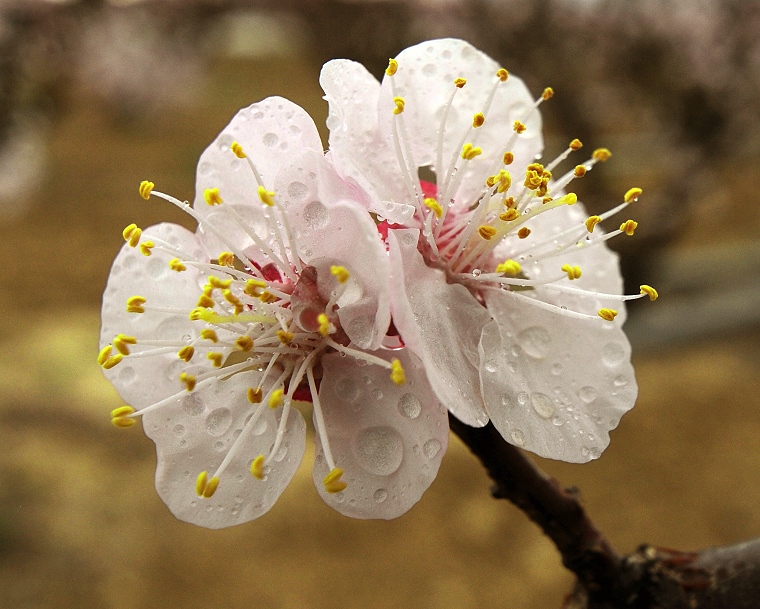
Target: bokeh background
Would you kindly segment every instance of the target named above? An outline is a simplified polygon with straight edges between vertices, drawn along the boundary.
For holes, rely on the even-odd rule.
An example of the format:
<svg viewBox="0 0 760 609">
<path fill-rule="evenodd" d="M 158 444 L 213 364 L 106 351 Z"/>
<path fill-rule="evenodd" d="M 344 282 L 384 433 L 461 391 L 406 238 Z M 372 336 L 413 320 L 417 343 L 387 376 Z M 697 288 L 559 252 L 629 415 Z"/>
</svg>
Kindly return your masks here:
<svg viewBox="0 0 760 609">
<path fill-rule="evenodd" d="M 3 312 L 0 353 L 0 604 L 14 609 L 86 607 L 96 609 L 200 608 L 473 607 L 557 608 L 572 582 L 553 547 L 518 509 L 489 497 L 489 481 L 476 461 L 454 437 L 435 484 L 412 511 L 394 522 L 353 521 L 335 514 L 320 501 L 311 483 L 310 457 L 272 511 L 258 521 L 223 531 L 208 531 L 174 520 L 153 491 L 154 448 L 138 427 L 120 431 L 109 424 L 108 411 L 122 403 L 96 365 L 99 301 L 124 225 L 172 221 L 192 226 L 175 208 L 137 195 L 137 185 L 145 178 L 181 199 L 192 199 L 196 158 L 239 108 L 270 95 L 283 95 L 306 107 L 322 130 L 327 111 L 317 79 L 321 62 L 334 57 L 357 59 L 379 76 L 390 58 L 407 45 L 437 36 L 463 36 L 524 79 L 536 94 L 550 84 L 557 96 L 543 107 L 548 158 L 577 136 L 591 147 L 608 146 L 615 156 L 579 184 L 579 194 L 593 212 L 608 208 L 632 185 L 646 192 L 630 214 L 641 223 L 635 237 L 615 240 L 631 290 L 644 281 L 659 288 L 661 300 L 633 305 L 628 325 L 641 393 L 636 408 L 624 418 L 601 460 L 581 466 L 538 460 L 565 485 L 577 486 L 591 516 L 621 553 L 645 542 L 686 550 L 741 541 L 760 533 L 760 7 L 755 0 L 476 0 L 351 1 L 347 0 L 0 0 L 0 308 Z"/>
</svg>

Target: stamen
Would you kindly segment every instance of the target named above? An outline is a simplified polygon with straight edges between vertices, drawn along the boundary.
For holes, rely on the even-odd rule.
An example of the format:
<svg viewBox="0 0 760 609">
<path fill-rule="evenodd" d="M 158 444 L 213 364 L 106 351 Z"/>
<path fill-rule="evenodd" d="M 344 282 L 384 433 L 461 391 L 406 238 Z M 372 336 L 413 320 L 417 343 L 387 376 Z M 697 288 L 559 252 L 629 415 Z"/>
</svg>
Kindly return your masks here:
<svg viewBox="0 0 760 609">
<path fill-rule="evenodd" d="M 640 285 L 640 294 L 649 296 L 651 302 L 655 300 L 659 297 L 657 290 L 652 287 L 648 285 Z"/>
<path fill-rule="evenodd" d="M 638 225 L 638 223 L 630 219 L 620 225 L 620 231 L 624 232 L 626 235 L 631 236 L 635 233 L 634 232 Z"/>
<path fill-rule="evenodd" d="M 188 345 L 181 348 L 178 352 L 178 357 L 186 362 L 190 362 L 190 361 L 194 355 L 195 351 L 193 346 Z"/>
<path fill-rule="evenodd" d="M 146 302 L 146 298 L 139 296 L 135 296 L 127 299 L 127 312 L 134 313 L 144 313 L 145 311 L 143 306 Z"/>
<path fill-rule="evenodd" d="M 617 315 L 619 311 L 612 309 L 607 308 L 603 308 L 598 311 L 598 316 L 607 321 L 613 321 Z"/>
<path fill-rule="evenodd" d="M 134 223 L 129 225 L 123 230 L 122 234 L 125 241 L 129 243 L 130 247 L 136 247 L 139 242 L 142 232 L 142 230 Z"/>
<path fill-rule="evenodd" d="M 176 257 L 169 261 L 169 265 L 170 269 L 177 272 L 181 272 L 186 270 L 186 266 L 180 261 L 180 259 Z"/>
<path fill-rule="evenodd" d="M 141 181 L 139 188 L 139 192 L 142 197 L 147 200 L 149 199 L 153 191 L 155 184 L 149 181 Z"/>
<path fill-rule="evenodd" d="M 502 263 L 498 265 L 495 269 L 496 273 L 500 273 L 514 277 L 521 273 L 522 268 L 520 264 L 514 260 L 508 259 Z"/>
<path fill-rule="evenodd" d="M 192 392 L 196 385 L 197 381 L 196 376 L 185 373 L 187 372 L 182 372 L 179 376 L 179 380 L 184 384 L 188 392 Z"/>
<path fill-rule="evenodd" d="M 340 492 L 347 488 L 347 484 L 340 479 L 344 473 L 341 468 L 333 468 L 323 481 L 326 491 L 333 494 Z"/>
<path fill-rule="evenodd" d="M 263 480 L 264 476 L 264 466 L 265 458 L 263 454 L 260 454 L 252 461 L 250 469 L 252 475 L 259 480 Z"/>
<path fill-rule="evenodd" d="M 112 343 L 119 353 L 123 355 L 129 355 L 130 351 L 128 345 L 135 345 L 137 341 L 135 337 L 122 334 L 118 334 L 113 340 Z"/>
<path fill-rule="evenodd" d="M 219 484 L 219 478 L 215 476 L 209 479 L 207 471 L 202 471 L 196 479 L 196 494 L 200 497 L 205 498 L 209 498 L 213 496 L 217 489 Z"/>
<path fill-rule="evenodd" d="M 629 203 L 636 201 L 643 192 L 641 188 L 634 187 L 630 189 L 626 192 L 624 196 L 624 202 Z"/>
<path fill-rule="evenodd" d="M 219 188 L 208 188 L 204 190 L 204 199 L 206 203 L 210 206 L 216 206 L 224 203 L 220 195 Z"/>
<path fill-rule="evenodd" d="M 562 271 L 566 272 L 569 280 L 579 279 L 581 276 L 581 270 L 579 266 L 573 266 L 566 264 L 561 267 Z"/>
<path fill-rule="evenodd" d="M 405 372 L 399 360 L 394 358 L 391 362 L 391 373 L 390 377 L 393 383 L 397 385 L 401 385 L 405 383 L 406 379 Z"/>
<path fill-rule="evenodd" d="M 585 225 L 588 232 L 592 234 L 596 225 L 602 220 L 600 216 L 596 215 L 590 217 L 585 221 Z"/>
<path fill-rule="evenodd" d="M 271 392 L 268 404 L 270 409 L 275 409 L 283 405 L 285 401 L 284 395 L 284 391 L 281 387 Z"/>
<path fill-rule="evenodd" d="M 249 388 L 247 392 L 247 397 L 249 401 L 253 404 L 258 404 L 262 402 L 263 398 L 263 393 L 262 388 L 259 386 L 255 388 Z"/>
<path fill-rule="evenodd" d="M 132 426 L 136 423 L 136 419 L 130 416 L 135 413 L 135 409 L 130 406 L 127 405 L 111 410 L 111 421 L 114 426 L 121 428 L 127 428 Z"/>
</svg>

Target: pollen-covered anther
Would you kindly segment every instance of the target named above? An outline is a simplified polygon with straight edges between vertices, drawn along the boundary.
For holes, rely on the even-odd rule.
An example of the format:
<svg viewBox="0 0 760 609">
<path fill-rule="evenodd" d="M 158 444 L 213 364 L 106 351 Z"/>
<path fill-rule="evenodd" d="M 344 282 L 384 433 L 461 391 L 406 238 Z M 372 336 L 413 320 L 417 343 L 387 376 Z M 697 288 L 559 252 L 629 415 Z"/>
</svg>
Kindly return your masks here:
<svg viewBox="0 0 760 609">
<path fill-rule="evenodd" d="M 336 277 L 339 283 L 343 284 L 347 282 L 350 277 L 350 273 L 344 266 L 336 265 L 331 265 L 330 270 L 331 274 Z"/>
<path fill-rule="evenodd" d="M 342 468 L 337 468 L 332 469 L 323 480 L 323 483 L 327 492 L 333 494 L 341 492 L 347 488 L 347 485 L 341 478 L 344 472 Z"/>
<path fill-rule="evenodd" d="M 574 176 L 578 178 L 583 177 L 585 176 L 588 170 L 587 169 L 584 165 L 577 165 L 574 169 Z"/>
<path fill-rule="evenodd" d="M 591 233 L 593 232 L 595 226 L 603 220 L 599 215 L 595 215 L 590 217 L 585 221 L 585 225 L 588 232 Z"/>
<path fill-rule="evenodd" d="M 502 161 L 504 165 L 509 165 L 513 163 L 514 161 L 514 155 L 513 153 L 508 151 L 509 152 L 505 152 L 503 156 Z"/>
<path fill-rule="evenodd" d="M 630 236 L 634 235 L 635 230 L 639 224 L 635 221 L 629 219 L 620 225 L 620 230 L 626 234 L 626 235 Z"/>
<path fill-rule="evenodd" d="M 523 239 L 527 238 L 530 235 L 531 231 L 527 227 L 524 227 L 520 228 L 517 234 L 518 234 L 518 238 Z"/>
<path fill-rule="evenodd" d="M 248 336 L 241 336 L 236 339 L 235 343 L 237 348 L 243 352 L 247 352 L 253 349 L 254 343 L 253 339 Z"/>
<path fill-rule="evenodd" d="M 186 266 L 181 262 L 179 258 L 174 258 L 168 262 L 170 269 L 177 272 L 181 272 L 186 270 Z"/>
<path fill-rule="evenodd" d="M 657 299 L 659 295 L 656 289 L 648 285 L 640 285 L 640 293 L 643 295 L 647 295 L 650 299 L 651 302 Z"/>
<path fill-rule="evenodd" d="M 134 223 L 129 225 L 123 230 L 122 235 L 125 241 L 129 243 L 130 247 L 136 247 L 139 242 L 142 232 L 142 230 Z"/>
<path fill-rule="evenodd" d="M 473 147 L 473 143 L 465 143 L 462 148 L 461 157 L 466 160 L 471 160 L 483 153 L 481 147 Z"/>
<path fill-rule="evenodd" d="M 218 342 L 218 336 L 216 332 L 212 329 L 207 328 L 200 331 L 200 336 L 202 339 L 209 340 L 213 343 Z"/>
<path fill-rule="evenodd" d="M 232 281 L 230 278 L 223 279 L 216 276 L 210 275 L 208 277 L 208 283 L 211 287 L 220 289 L 224 290 L 230 288 Z"/>
<path fill-rule="evenodd" d="M 155 185 L 153 182 L 147 181 L 141 181 L 139 188 L 139 192 L 142 197 L 147 200 L 149 199 L 152 191 Z"/>
<path fill-rule="evenodd" d="M 294 333 L 283 330 L 278 330 L 276 334 L 280 342 L 285 345 L 289 344 L 293 341 L 294 337 Z"/>
<path fill-rule="evenodd" d="M 204 191 L 204 199 L 206 203 L 210 206 L 215 206 L 219 205 L 223 203 L 223 199 L 221 198 L 220 193 L 218 188 L 206 188 Z"/>
<path fill-rule="evenodd" d="M 510 196 L 510 197 L 505 198 L 503 202 L 504 206 L 508 209 L 516 209 L 517 205 L 515 198 Z"/>
<path fill-rule="evenodd" d="M 526 131 L 527 128 L 525 124 L 518 120 L 516 120 L 513 125 L 513 129 L 516 133 L 521 134 Z"/>
<path fill-rule="evenodd" d="M 520 215 L 518 211 L 514 208 L 510 208 L 505 212 L 499 215 L 500 219 L 506 222 L 509 222 L 517 219 Z"/>
<path fill-rule="evenodd" d="M 544 180 L 544 166 L 539 163 L 531 163 L 526 169 L 526 177 L 523 185 L 531 190 L 538 190 L 541 186 Z"/>
<path fill-rule="evenodd" d="M 248 388 L 247 393 L 247 397 L 249 402 L 253 404 L 258 404 L 262 402 L 263 398 L 263 391 L 261 387 L 257 387 L 255 388 Z"/>
<path fill-rule="evenodd" d="M 501 82 L 505 82 L 508 78 L 509 74 L 507 70 L 503 68 L 499 68 L 501 69 L 497 70 L 496 75 L 500 80 Z"/>
<path fill-rule="evenodd" d="M 266 290 L 262 291 L 258 297 L 261 302 L 265 304 L 270 304 L 275 302 L 279 299 L 277 296 Z"/>
<path fill-rule="evenodd" d="M 195 376 L 187 373 L 183 372 L 179 374 L 179 379 L 185 386 L 187 391 L 190 392 L 194 389 L 197 381 Z"/>
<path fill-rule="evenodd" d="M 554 96 L 554 92 L 553 88 L 549 87 L 546 87 L 542 93 L 542 100 L 546 101 L 550 99 Z"/>
<path fill-rule="evenodd" d="M 283 405 L 285 400 L 284 393 L 284 389 L 280 388 L 273 391 L 270 396 L 269 400 L 268 405 L 270 409 L 275 409 Z"/>
<path fill-rule="evenodd" d="M 592 158 L 600 162 L 604 162 L 608 160 L 613 154 L 606 148 L 597 148 L 592 154 Z"/>
<path fill-rule="evenodd" d="M 429 209 L 435 214 L 436 218 L 441 218 L 443 213 L 443 209 L 436 199 L 431 197 L 428 197 L 423 200 L 425 206 Z"/>
<path fill-rule="evenodd" d="M 497 192 L 502 193 L 506 192 L 511 186 L 512 181 L 510 172 L 506 170 L 502 169 L 494 178 L 494 183 L 497 187 Z"/>
<path fill-rule="evenodd" d="M 454 80 L 454 82 L 455 86 L 460 89 L 464 87 L 467 81 L 463 78 L 458 78 Z"/>
<path fill-rule="evenodd" d="M 316 317 L 319 324 L 318 332 L 321 336 L 326 337 L 332 332 L 330 331 L 335 331 L 335 329 L 330 322 L 329 319 L 325 313 L 321 313 Z"/>
<path fill-rule="evenodd" d="M 394 115 L 399 115 L 404 111 L 405 105 L 405 101 L 403 97 L 398 96 L 393 98 L 394 107 L 392 111 Z"/>
<path fill-rule="evenodd" d="M 264 470 L 265 458 L 262 453 L 255 458 L 253 460 L 250 467 L 250 471 L 253 476 L 259 480 L 263 480 L 264 476 Z"/>
<path fill-rule="evenodd" d="M 582 142 L 579 139 L 575 138 L 570 142 L 569 147 L 571 150 L 576 151 L 582 148 L 583 146 Z"/>
<path fill-rule="evenodd" d="M 390 377 L 393 383 L 397 385 L 403 385 L 406 381 L 406 377 L 405 372 L 399 360 L 394 358 L 391 363 L 391 373 Z"/>
<path fill-rule="evenodd" d="M 474 115 L 472 124 L 473 128 L 477 128 L 481 127 L 484 123 L 485 121 L 485 117 L 483 113 L 479 112 Z"/>
<path fill-rule="evenodd" d="M 559 203 L 569 205 L 573 205 L 577 203 L 578 199 L 576 193 L 568 193 L 562 197 L 558 201 Z"/>
<path fill-rule="evenodd" d="M 516 261 L 512 259 L 508 259 L 496 266 L 495 272 L 498 273 L 514 277 L 520 274 L 522 269 L 520 264 Z"/>
<path fill-rule="evenodd" d="M 216 477 L 208 478 L 208 473 L 204 471 L 197 476 L 195 488 L 196 494 L 200 497 L 205 498 L 209 498 L 213 496 L 217 489 L 219 484 L 219 479 Z"/>
<path fill-rule="evenodd" d="M 598 311 L 598 316 L 607 321 L 613 321 L 618 314 L 617 310 L 607 308 L 603 308 Z"/>
<path fill-rule="evenodd" d="M 389 64 L 385 71 L 386 75 L 391 76 L 395 75 L 397 71 L 398 67 L 398 61 L 392 58 L 390 59 L 389 60 Z"/>
<path fill-rule="evenodd" d="M 568 264 L 564 264 L 561 268 L 567 275 L 569 280 L 579 279 L 582 274 L 580 266 L 572 266 Z"/>
<path fill-rule="evenodd" d="M 244 293 L 250 296 L 255 297 L 260 296 L 261 292 L 260 288 L 265 288 L 267 285 L 267 283 L 261 280 L 255 279 L 248 279 L 244 288 Z"/>
<path fill-rule="evenodd" d="M 146 241 L 142 243 L 141 242 L 139 247 L 142 254 L 147 257 L 151 255 L 151 251 L 155 246 L 154 242 L 150 241 Z"/>
<path fill-rule="evenodd" d="M 478 232 L 481 237 L 485 240 L 489 240 L 495 236 L 498 230 L 494 227 L 489 225 L 483 225 L 478 228 Z"/>
<path fill-rule="evenodd" d="M 234 267 L 234 263 L 235 257 L 232 252 L 221 252 L 217 258 L 218 264 L 223 266 Z"/>
<path fill-rule="evenodd" d="M 137 341 L 134 336 L 130 336 L 123 334 L 118 334 L 112 341 L 113 346 L 117 349 L 117 351 L 123 355 L 129 355 L 129 345 L 135 345 Z"/>
<path fill-rule="evenodd" d="M 554 199 L 551 197 L 547 196 L 542 199 L 542 204 L 547 204 L 553 201 Z"/>
<path fill-rule="evenodd" d="M 214 367 L 219 368 L 222 366 L 223 354 L 218 352 L 208 352 L 206 357 L 213 363 Z"/>
<path fill-rule="evenodd" d="M 179 350 L 177 354 L 179 358 L 187 362 L 191 360 L 194 355 L 195 351 L 194 346 L 186 345 Z"/>
<path fill-rule="evenodd" d="M 130 406 L 127 405 L 111 410 L 111 423 L 115 426 L 121 428 L 127 428 L 132 426 L 136 423 L 136 419 L 129 416 L 135 412 L 135 409 Z"/>
<path fill-rule="evenodd" d="M 200 296 L 198 301 L 196 305 L 197 307 L 208 308 L 213 308 L 215 305 L 215 301 L 208 295 L 204 293 Z"/>
<path fill-rule="evenodd" d="M 230 289 L 223 289 L 222 292 L 224 299 L 231 304 L 236 306 L 241 304 L 241 303 L 238 297 L 234 295 Z"/>
<path fill-rule="evenodd" d="M 120 353 L 111 355 L 113 349 L 111 345 L 109 345 L 100 350 L 97 361 L 103 369 L 108 370 L 112 368 L 122 361 L 124 356 Z"/>
<path fill-rule="evenodd" d="M 275 202 L 274 199 L 275 195 L 275 191 L 269 191 L 262 185 L 260 185 L 257 190 L 259 198 L 264 205 L 269 206 L 274 206 Z"/>
<path fill-rule="evenodd" d="M 237 157 L 241 159 L 246 158 L 246 155 L 241 145 L 236 141 L 234 141 L 231 145 L 231 149 L 232 151 Z"/>
<path fill-rule="evenodd" d="M 636 201 L 642 193 L 643 191 L 641 188 L 635 187 L 630 189 L 626 192 L 624 196 L 624 202 L 629 203 Z"/>
<path fill-rule="evenodd" d="M 144 313 L 145 311 L 143 306 L 146 302 L 146 298 L 139 296 L 133 296 L 127 300 L 127 312 L 134 313 Z"/>
</svg>

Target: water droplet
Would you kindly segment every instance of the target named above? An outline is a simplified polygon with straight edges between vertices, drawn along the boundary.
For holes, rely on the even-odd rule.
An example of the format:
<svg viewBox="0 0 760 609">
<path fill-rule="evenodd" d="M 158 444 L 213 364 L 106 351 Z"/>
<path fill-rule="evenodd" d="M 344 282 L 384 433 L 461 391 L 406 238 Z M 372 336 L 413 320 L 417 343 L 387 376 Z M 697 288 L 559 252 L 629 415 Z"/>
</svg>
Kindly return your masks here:
<svg viewBox="0 0 760 609">
<path fill-rule="evenodd" d="M 217 452 L 221 452 L 224 450 L 225 446 L 223 442 L 222 441 L 218 441 L 214 443 L 214 450 Z"/>
<path fill-rule="evenodd" d="M 549 333 L 546 328 L 539 326 L 533 326 L 519 333 L 517 339 L 524 352 L 531 357 L 538 359 L 542 359 L 546 357 L 549 351 L 551 340 Z"/>
<path fill-rule="evenodd" d="M 268 422 L 264 419 L 260 418 L 256 423 L 252 431 L 254 436 L 259 436 L 263 434 L 266 430 L 268 426 Z"/>
<path fill-rule="evenodd" d="M 191 416 L 197 416 L 201 414 L 204 410 L 205 406 L 201 398 L 196 395 L 198 394 L 190 394 L 185 396 L 183 400 L 183 408 L 186 413 Z"/>
<path fill-rule="evenodd" d="M 505 395 L 502 395 L 500 400 L 502 407 L 507 408 L 508 408 L 512 407 L 513 403 L 512 397 L 508 394 L 503 394 Z"/>
<path fill-rule="evenodd" d="M 509 361 L 507 366 L 509 371 L 513 373 L 516 373 L 518 368 L 517 363 L 513 361 Z"/>
<path fill-rule="evenodd" d="M 564 420 L 560 417 L 559 416 L 555 416 L 552 420 L 552 422 L 555 426 L 559 427 L 563 425 L 564 424 Z"/>
<path fill-rule="evenodd" d="M 607 366 L 611 367 L 615 366 L 623 361 L 625 357 L 625 350 L 622 344 L 615 342 L 609 342 L 602 350 L 602 360 Z"/>
<path fill-rule="evenodd" d="M 514 444 L 518 446 L 523 446 L 525 442 L 525 434 L 520 430 L 516 429 L 511 431 L 510 436 Z"/>
<path fill-rule="evenodd" d="M 556 410 L 551 398 L 542 393 L 533 393 L 531 397 L 531 404 L 536 413 L 543 419 L 551 419 L 554 415 Z"/>
<path fill-rule="evenodd" d="M 579 390 L 578 394 L 581 400 L 586 403 L 590 403 L 594 401 L 597 397 L 597 391 L 595 387 L 591 386 L 584 386 Z"/>
<path fill-rule="evenodd" d="M 418 399 L 412 393 L 406 393 L 398 400 L 398 409 L 402 416 L 409 419 L 415 419 L 421 414 L 421 405 Z"/>
<path fill-rule="evenodd" d="M 491 372 L 492 373 L 497 371 L 497 362 L 494 360 L 487 360 L 484 364 L 484 368 L 487 372 Z"/>
<path fill-rule="evenodd" d="M 264 146 L 270 148 L 276 146 L 279 140 L 278 135 L 272 132 L 264 134 L 262 138 L 262 142 Z"/>
<path fill-rule="evenodd" d="M 482 272 L 481 270 L 476 268 L 472 270 L 472 276 L 476 278 L 481 277 L 479 276 L 483 273 Z"/>
<path fill-rule="evenodd" d="M 373 397 L 374 396 L 377 400 L 381 400 L 383 397 L 383 392 L 378 388 L 376 388 L 372 390 Z"/>
<path fill-rule="evenodd" d="M 388 493 L 385 489 L 380 488 L 375 491 L 373 495 L 373 499 L 378 503 L 382 503 L 383 502 L 387 499 Z"/>
<path fill-rule="evenodd" d="M 180 424 L 176 424 L 173 429 L 173 433 L 178 437 L 183 435 L 185 431 L 185 427 Z"/>
<path fill-rule="evenodd" d="M 273 457 L 274 462 L 280 462 L 284 459 L 287 454 L 288 450 L 287 446 L 283 444 L 278 451 Z"/>
<path fill-rule="evenodd" d="M 596 447 L 592 447 L 589 451 L 589 455 L 591 459 L 598 459 L 601 455 L 601 451 L 600 449 Z"/>
<path fill-rule="evenodd" d="M 303 210 L 303 220 L 310 229 L 317 230 L 325 227 L 329 218 L 329 213 L 327 208 L 319 201 L 312 201 L 305 206 Z"/>
<path fill-rule="evenodd" d="M 529 395 L 525 392 L 519 392 L 517 396 L 518 403 L 522 405 L 528 404 L 527 403 L 529 399 Z"/>
<path fill-rule="evenodd" d="M 369 472 L 379 475 L 390 475 L 400 467 L 403 457 L 403 441 L 401 436 L 395 429 L 388 427 L 372 427 L 361 431 L 357 439 L 357 455 L 360 465 Z"/>
<path fill-rule="evenodd" d="M 557 376 L 561 375 L 562 369 L 562 364 L 560 363 L 556 363 L 552 365 L 551 370 L 552 375 Z"/>
<path fill-rule="evenodd" d="M 228 431 L 232 423 L 232 416 L 228 408 L 217 408 L 209 413 L 209 414 L 206 418 L 206 429 L 209 434 L 213 436 L 220 436 Z"/>
<path fill-rule="evenodd" d="M 441 444 L 438 440 L 433 438 L 425 442 L 423 446 L 423 451 L 426 457 L 433 460 L 439 452 L 441 448 Z"/>
<path fill-rule="evenodd" d="M 290 198 L 296 201 L 301 201 L 308 195 L 309 189 L 306 185 L 298 181 L 294 181 L 289 184 L 287 191 Z"/>
<path fill-rule="evenodd" d="M 336 382 L 335 389 L 338 396 L 342 401 L 350 403 L 356 402 L 360 395 L 360 390 L 356 382 L 351 377 L 345 377 L 340 379 Z"/>
<path fill-rule="evenodd" d="M 628 382 L 628 378 L 623 375 L 617 375 L 613 381 L 613 384 L 617 387 L 622 387 L 627 385 L 629 381 Z"/>
<path fill-rule="evenodd" d="M 128 384 L 134 382 L 137 376 L 135 371 L 133 367 L 122 364 L 119 368 L 119 380 L 123 383 Z"/>
</svg>

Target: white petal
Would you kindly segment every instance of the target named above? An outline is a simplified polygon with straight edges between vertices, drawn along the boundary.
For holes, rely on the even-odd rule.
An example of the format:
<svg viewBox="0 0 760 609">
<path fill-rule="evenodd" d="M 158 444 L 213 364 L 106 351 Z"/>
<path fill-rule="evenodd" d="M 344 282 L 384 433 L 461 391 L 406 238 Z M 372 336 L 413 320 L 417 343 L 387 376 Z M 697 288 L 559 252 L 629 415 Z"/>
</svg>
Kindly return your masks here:
<svg viewBox="0 0 760 609">
<path fill-rule="evenodd" d="M 394 323 L 405 343 L 423 362 L 430 383 L 439 400 L 459 419 L 469 425 L 484 426 L 488 419 L 480 392 L 478 345 L 483 326 L 491 320 L 489 314 L 461 284 L 448 284 L 443 271 L 427 267 L 417 249 L 419 231 L 415 229 L 389 230 L 392 302 Z"/>
<path fill-rule="evenodd" d="M 439 405 L 429 386 L 423 368 L 402 350 L 382 357 L 388 360 L 395 356 L 401 361 L 406 373 L 406 383 L 398 387 L 391 381 L 387 369 L 374 365 L 359 366 L 355 359 L 334 354 L 323 357 L 324 374 L 319 393 L 327 429 L 327 435 L 336 465 L 344 470 L 343 479 L 348 488 L 332 495 L 325 490 L 323 479 L 330 472 L 324 456 L 321 439 L 318 433 L 314 473 L 315 486 L 326 503 L 341 513 L 350 517 L 391 519 L 402 515 L 416 503 L 435 478 L 448 442 L 448 421 L 445 408 Z"/>
<path fill-rule="evenodd" d="M 139 357 L 136 353 L 153 350 L 158 347 L 141 345 L 140 340 L 168 340 L 186 344 L 196 340 L 206 325 L 202 322 L 192 322 L 188 315 L 196 305 L 207 276 L 188 264 L 184 272 L 171 271 L 168 263 L 173 257 L 205 263 L 209 261 L 208 255 L 194 234 L 179 225 L 165 223 L 146 228 L 143 232 L 141 242 L 154 241 L 158 247 L 165 243 L 178 250 L 176 255 L 154 250 L 149 257 L 143 256 L 138 249 L 125 244 L 114 261 L 103 298 L 100 347 L 108 346 L 119 333 L 138 338 L 138 343 L 130 346 L 130 353 L 116 366 L 104 372 L 126 402 L 135 408 L 140 409 L 183 389 L 178 375 L 184 371 L 194 375 L 212 367 L 212 362 L 197 353 L 189 365 L 177 356 L 181 344 L 168 353 Z M 140 314 L 126 312 L 127 299 L 138 295 L 146 298 L 146 311 Z M 177 314 L 149 310 L 149 306 L 176 309 Z"/>
<path fill-rule="evenodd" d="M 625 335 L 619 327 L 599 319 L 588 320 L 578 319 L 530 305 L 513 293 L 505 292 L 486 292 L 486 303 L 494 320 L 484 328 L 480 345 L 483 394 L 491 421 L 507 441 L 546 457 L 572 462 L 584 462 L 597 458 L 609 443 L 609 431 L 617 426 L 622 415 L 633 407 L 637 393 L 637 387 L 630 359 L 630 346 Z"/>
<path fill-rule="evenodd" d="M 274 443 L 282 409 L 274 411 L 266 406 L 258 422 L 241 433 L 248 418 L 257 407 L 247 400 L 246 390 L 257 383 L 257 376 L 253 373 L 242 373 L 178 398 L 169 405 L 147 413 L 143 418 L 145 433 L 156 443 L 157 455 L 156 488 L 162 499 L 178 519 L 209 528 L 221 528 L 249 521 L 266 513 L 274 504 L 294 475 L 302 459 L 305 447 L 305 424 L 300 412 L 290 409 L 284 441 L 279 451 L 265 468 L 265 479 L 259 480 L 250 473 L 250 463 L 260 454 L 267 456 Z M 195 490 L 196 477 L 205 470 L 210 478 L 236 442 L 232 459 L 220 476 L 220 482 L 215 494 L 209 498 L 198 497 Z"/>
</svg>

